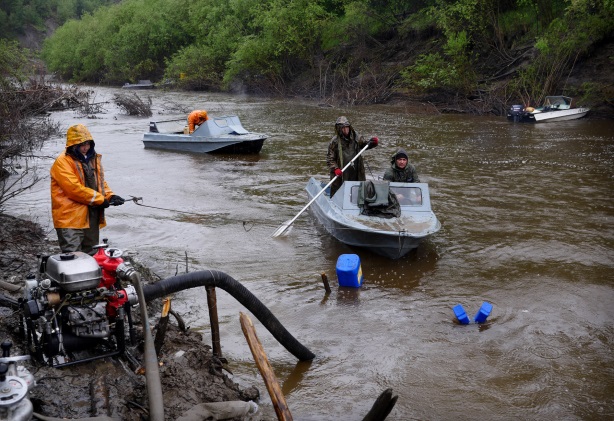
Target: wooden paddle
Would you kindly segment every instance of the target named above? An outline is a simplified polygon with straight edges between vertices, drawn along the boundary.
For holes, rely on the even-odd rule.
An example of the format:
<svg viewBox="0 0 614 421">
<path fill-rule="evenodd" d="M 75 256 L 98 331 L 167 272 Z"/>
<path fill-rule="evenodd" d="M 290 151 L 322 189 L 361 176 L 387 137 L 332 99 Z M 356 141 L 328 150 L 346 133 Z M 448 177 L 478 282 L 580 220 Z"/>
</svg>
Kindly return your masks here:
<svg viewBox="0 0 614 421">
<path fill-rule="evenodd" d="M 272 237 L 277 237 L 285 233 L 293 222 L 332 184 L 339 176 L 334 176 L 330 181 L 318 194 L 316 194 L 310 202 L 293 218 L 285 222 L 273 233 Z M 343 172 L 366 150 L 370 147 L 370 142 L 357 154 L 356 154 L 352 160 L 346 164 L 342 171 Z"/>
</svg>

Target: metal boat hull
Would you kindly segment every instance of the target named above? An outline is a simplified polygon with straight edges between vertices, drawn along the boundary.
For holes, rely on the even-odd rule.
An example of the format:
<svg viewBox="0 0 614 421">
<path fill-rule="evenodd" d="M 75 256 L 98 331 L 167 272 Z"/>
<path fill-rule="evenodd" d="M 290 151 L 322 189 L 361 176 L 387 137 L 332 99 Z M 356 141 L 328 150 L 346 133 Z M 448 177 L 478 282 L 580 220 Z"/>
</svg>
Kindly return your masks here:
<svg viewBox="0 0 614 421">
<path fill-rule="evenodd" d="M 126 83 L 121 87 L 124 89 L 151 89 L 155 88 L 155 85 L 149 80 L 141 80 L 136 84 Z"/>
<path fill-rule="evenodd" d="M 143 138 L 144 148 L 150 148 L 199 153 L 226 153 L 249 154 L 257 154 L 261 150 L 266 137 L 255 135 L 239 135 L 229 138 L 204 138 L 192 137 L 188 135 L 174 135 L 176 136 L 146 133 Z"/>
<path fill-rule="evenodd" d="M 160 132 L 160 127 L 165 123 L 174 122 L 178 120 L 159 122 L 150 122 L 150 131 L 143 134 L 143 143 L 145 148 L 152 148 L 195 153 L 220 153 L 253 154 L 259 153 L 267 136 L 263 134 L 249 132 L 243 128 L 237 116 L 233 115 L 224 116 L 211 118 L 201 125 L 191 134 L 186 134 L 182 132 Z"/>
<path fill-rule="evenodd" d="M 532 113 L 535 122 L 552 122 L 572 120 L 578 119 L 583 117 L 589 112 L 589 108 L 576 108 L 572 109 L 555 111 L 550 111 L 538 113 Z"/>
<path fill-rule="evenodd" d="M 417 248 L 424 239 L 438 231 L 441 225 L 430 208 L 430 201 L 427 183 L 391 183 L 391 186 L 411 186 L 421 189 L 424 199 L 420 206 L 401 206 L 402 212 L 400 217 L 390 219 L 361 215 L 360 210 L 356 204 L 352 188 L 360 184 L 359 182 L 345 182 L 332 199 L 325 193 L 319 196 L 310 208 L 312 212 L 328 233 L 341 242 L 350 246 L 364 248 L 390 259 L 397 259 L 404 256 L 413 249 Z M 318 194 L 325 184 L 310 178 L 306 188 L 310 200 Z"/>
</svg>

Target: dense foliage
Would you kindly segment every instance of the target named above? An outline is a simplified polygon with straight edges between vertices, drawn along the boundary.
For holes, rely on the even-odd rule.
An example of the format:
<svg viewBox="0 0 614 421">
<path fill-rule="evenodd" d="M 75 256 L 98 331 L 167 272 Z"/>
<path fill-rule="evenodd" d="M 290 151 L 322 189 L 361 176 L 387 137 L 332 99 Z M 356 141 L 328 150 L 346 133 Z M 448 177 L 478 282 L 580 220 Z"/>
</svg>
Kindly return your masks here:
<svg viewBox="0 0 614 421">
<path fill-rule="evenodd" d="M 86 13 L 90 13 L 103 6 L 118 2 L 120 0 L 3 0 L 0 4 L 0 32 L 2 38 L 13 39 L 24 34 L 25 29 L 29 27 L 37 28 L 43 30 L 45 27 L 45 23 L 49 18 L 58 24 L 62 24 L 70 19 L 80 18 Z"/>
<path fill-rule="evenodd" d="M 383 101 L 396 91 L 412 94 L 440 94 L 481 99 L 487 113 L 495 102 L 504 103 L 511 97 L 535 104 L 545 95 L 560 92 L 573 65 L 614 34 L 614 0 L 356 0 L 201 0 L 197 2 L 184 0 L 124 0 L 67 22 L 44 44 L 43 57 L 49 69 L 66 80 L 118 84 L 139 79 L 172 80 L 188 89 L 242 89 L 252 92 L 311 95 L 316 98 L 352 104 Z M 595 93 L 599 91 L 594 85 L 584 91 Z"/>
<path fill-rule="evenodd" d="M 544 96 L 556 93 L 577 60 L 588 54 L 603 41 L 614 34 L 614 2 L 610 0 L 570 0 L 566 1 L 534 0 L 460 0 L 454 1 L 438 0 L 436 6 L 428 9 L 427 13 L 435 19 L 444 36 L 439 50 L 419 56 L 415 63 L 402 71 L 402 84 L 413 89 L 432 90 L 442 89 L 468 95 L 481 89 L 480 79 L 490 75 L 489 81 L 497 79 L 503 69 L 513 68 L 515 75 L 510 84 L 499 87 L 506 92 L 500 94 L 521 98 L 525 104 L 540 104 Z M 492 66 L 483 59 L 494 56 L 502 58 Z M 517 67 L 516 62 L 524 64 Z"/>
</svg>

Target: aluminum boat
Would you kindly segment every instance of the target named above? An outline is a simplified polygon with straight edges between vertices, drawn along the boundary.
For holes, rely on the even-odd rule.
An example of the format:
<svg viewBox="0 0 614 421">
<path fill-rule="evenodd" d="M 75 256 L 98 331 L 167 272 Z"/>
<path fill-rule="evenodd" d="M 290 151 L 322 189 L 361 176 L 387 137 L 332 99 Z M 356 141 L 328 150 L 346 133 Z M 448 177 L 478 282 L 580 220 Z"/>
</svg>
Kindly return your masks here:
<svg viewBox="0 0 614 421">
<path fill-rule="evenodd" d="M 362 182 L 357 181 L 351 182 L 345 181 L 331 200 L 328 192 L 321 194 L 310 207 L 311 212 L 329 233 L 338 240 L 348 245 L 368 249 L 373 252 L 391 259 L 398 259 L 417 247 L 424 239 L 440 230 L 441 224 L 432 210 L 428 184 L 424 183 L 407 183 L 389 182 L 389 189 L 395 195 L 400 207 L 401 213 L 399 217 L 388 218 L 364 215 L 359 204 L 359 190 Z M 327 184 L 312 177 L 305 188 L 311 201 Z"/>
</svg>

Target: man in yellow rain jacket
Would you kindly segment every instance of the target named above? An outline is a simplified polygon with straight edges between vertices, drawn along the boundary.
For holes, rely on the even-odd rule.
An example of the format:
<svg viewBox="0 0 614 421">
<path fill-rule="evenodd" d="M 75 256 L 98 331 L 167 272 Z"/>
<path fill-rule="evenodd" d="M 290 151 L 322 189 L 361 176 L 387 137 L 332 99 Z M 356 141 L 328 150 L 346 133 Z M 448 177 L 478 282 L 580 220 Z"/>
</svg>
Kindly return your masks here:
<svg viewBox="0 0 614 421">
<path fill-rule="evenodd" d="M 193 133 L 195 129 L 195 126 L 199 126 L 208 120 L 208 116 L 206 110 L 194 110 L 189 114 L 188 119 L 188 124 L 189 134 Z"/>
<path fill-rule="evenodd" d="M 107 184 L 104 178 L 104 172 L 101 162 L 101 155 L 97 154 L 94 149 L 95 144 L 92 136 L 86 126 L 79 124 L 70 127 L 67 132 L 66 149 L 55 161 L 50 170 L 51 184 L 52 217 L 62 252 L 80 251 L 93 254 L 93 246 L 99 244 L 99 229 L 106 226 L 104 211 L 110 205 L 117 206 L 124 203 L 124 199 L 114 194 Z"/>
</svg>

